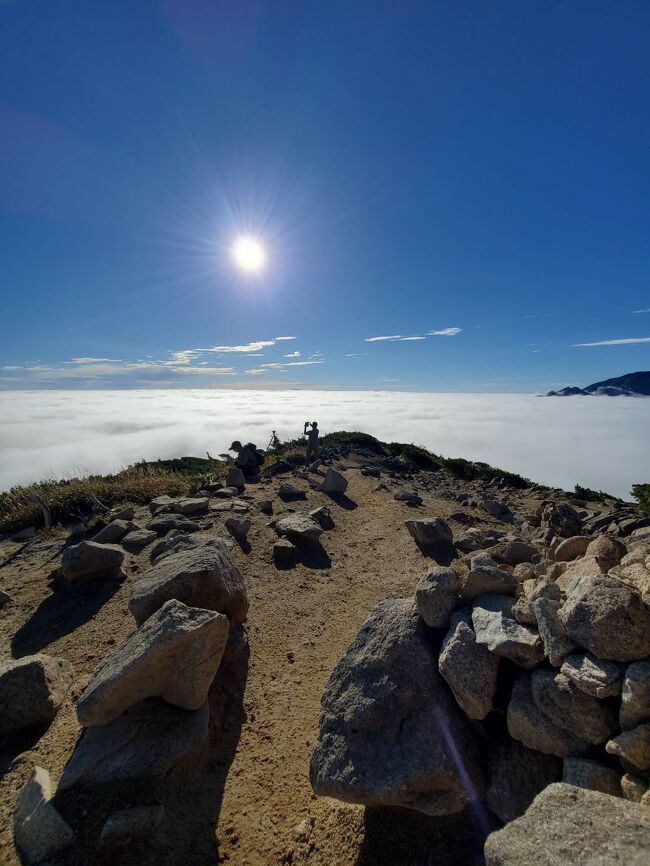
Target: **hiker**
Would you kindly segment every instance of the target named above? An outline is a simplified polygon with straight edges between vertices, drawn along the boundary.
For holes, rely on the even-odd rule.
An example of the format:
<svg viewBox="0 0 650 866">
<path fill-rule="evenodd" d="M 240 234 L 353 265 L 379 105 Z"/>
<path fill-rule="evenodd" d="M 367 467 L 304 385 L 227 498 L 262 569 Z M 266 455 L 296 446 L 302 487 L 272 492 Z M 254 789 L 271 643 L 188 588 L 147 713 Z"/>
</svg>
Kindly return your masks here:
<svg viewBox="0 0 650 866">
<path fill-rule="evenodd" d="M 259 472 L 260 460 L 257 451 L 252 443 L 242 446 L 240 441 L 236 440 L 232 442 L 229 450 L 235 452 L 237 456 L 235 458 L 234 465 L 241 469 L 246 477 L 252 477 L 257 476 Z"/>
<path fill-rule="evenodd" d="M 307 436 L 306 463 L 308 464 L 319 457 L 319 433 L 317 421 L 310 422 L 306 421 L 304 425 L 304 430 L 303 435 Z M 310 430 L 306 429 L 311 426 Z"/>
</svg>

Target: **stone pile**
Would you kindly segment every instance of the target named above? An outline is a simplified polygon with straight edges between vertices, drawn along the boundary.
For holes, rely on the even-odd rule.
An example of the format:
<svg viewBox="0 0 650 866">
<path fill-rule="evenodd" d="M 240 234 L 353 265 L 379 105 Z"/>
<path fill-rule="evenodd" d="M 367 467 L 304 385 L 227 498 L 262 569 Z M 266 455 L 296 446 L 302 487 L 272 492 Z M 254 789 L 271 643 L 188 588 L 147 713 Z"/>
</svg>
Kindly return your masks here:
<svg viewBox="0 0 650 866">
<path fill-rule="evenodd" d="M 451 564 L 432 567 L 416 587 L 415 598 L 379 603 L 333 671 L 324 692 L 319 736 L 311 759 L 311 781 L 315 793 L 371 806 L 398 805 L 433 815 L 456 811 L 477 802 L 514 828 L 498 832 L 485 850 L 488 864 L 570 863 L 568 854 L 535 860 L 532 838 L 552 800 L 562 804 L 573 833 L 598 840 L 624 819 L 635 844 L 649 855 L 650 838 L 650 534 L 636 525 L 627 536 L 617 533 L 593 535 L 571 504 L 555 502 L 541 506 L 536 531 L 524 537 L 480 529 L 464 533 Z M 419 545 L 451 543 L 452 531 L 440 517 L 406 521 L 406 528 Z M 590 835 L 586 810 L 591 803 L 602 818 L 602 829 Z M 503 510 L 488 506 L 500 520 L 510 521 Z M 597 862 L 615 862 L 614 853 Z M 614 843 L 612 853 L 628 848 Z"/>
<path fill-rule="evenodd" d="M 15 837 L 25 863 L 34 864 L 57 858 L 64 849 L 74 843 L 74 833 L 54 806 L 57 796 L 80 798 L 110 812 L 102 833 L 103 845 L 112 845 L 121 832 L 159 823 L 159 806 L 146 802 L 171 769 L 195 754 L 207 739 L 209 722 L 208 695 L 230 641 L 241 644 L 240 629 L 249 608 L 244 582 L 231 556 L 228 543 L 218 539 L 201 546 L 164 555 L 135 581 L 129 605 L 137 626 L 124 643 L 100 662 L 76 704 L 77 716 L 84 731 L 64 771 L 54 798 L 47 772 L 38 767 L 19 796 L 15 813 Z M 0 700 L 10 701 L 2 720 L 14 726 L 50 721 L 69 687 L 72 673 L 67 661 L 36 655 L 0 667 Z M 110 811 L 120 784 L 127 783 L 146 800 L 119 814 Z M 40 701 L 21 699 L 22 695 L 40 695 Z"/>
</svg>

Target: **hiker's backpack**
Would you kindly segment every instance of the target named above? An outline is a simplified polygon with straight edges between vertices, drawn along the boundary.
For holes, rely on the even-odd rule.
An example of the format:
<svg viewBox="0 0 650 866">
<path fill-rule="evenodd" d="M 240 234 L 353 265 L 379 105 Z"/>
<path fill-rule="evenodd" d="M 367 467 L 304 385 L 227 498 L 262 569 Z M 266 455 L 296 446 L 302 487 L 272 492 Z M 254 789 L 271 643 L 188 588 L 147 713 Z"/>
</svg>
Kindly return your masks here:
<svg viewBox="0 0 650 866">
<path fill-rule="evenodd" d="M 262 449 L 258 449 L 254 443 L 247 443 L 244 447 L 251 450 L 255 457 L 259 468 L 265 461 L 265 453 Z"/>
</svg>

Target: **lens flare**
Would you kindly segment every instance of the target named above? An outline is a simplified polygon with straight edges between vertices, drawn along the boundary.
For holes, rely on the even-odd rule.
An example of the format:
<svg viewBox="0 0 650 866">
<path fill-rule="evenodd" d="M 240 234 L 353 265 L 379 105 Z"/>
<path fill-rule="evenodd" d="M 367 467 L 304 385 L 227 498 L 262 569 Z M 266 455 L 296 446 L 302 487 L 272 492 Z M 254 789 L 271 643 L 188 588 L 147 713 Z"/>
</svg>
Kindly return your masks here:
<svg viewBox="0 0 650 866">
<path fill-rule="evenodd" d="M 266 252 L 260 241 L 251 236 L 240 236 L 235 241 L 232 246 L 231 252 L 232 258 L 237 267 L 248 273 L 256 273 L 262 270 L 266 264 Z"/>
</svg>

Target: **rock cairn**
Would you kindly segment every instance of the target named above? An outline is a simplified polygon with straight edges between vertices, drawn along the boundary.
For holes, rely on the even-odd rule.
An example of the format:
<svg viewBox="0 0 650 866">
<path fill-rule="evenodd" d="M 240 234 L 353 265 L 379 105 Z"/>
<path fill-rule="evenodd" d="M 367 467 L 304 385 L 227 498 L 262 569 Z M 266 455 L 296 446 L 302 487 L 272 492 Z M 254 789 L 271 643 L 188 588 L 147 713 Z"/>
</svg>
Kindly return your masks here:
<svg viewBox="0 0 650 866">
<path fill-rule="evenodd" d="M 601 862 L 617 862 L 621 851 L 637 846 L 626 863 L 647 862 L 650 837 L 650 528 L 633 524 L 625 535 L 612 515 L 591 519 L 570 503 L 543 502 L 536 513 L 520 517 L 491 499 L 481 505 L 504 523 L 518 523 L 519 535 L 477 528 L 457 537 L 451 564 L 434 566 L 421 579 L 412 598 L 388 600 L 377 605 L 332 673 L 323 694 L 319 737 L 312 753 L 310 776 L 314 793 L 370 806 L 400 806 L 433 815 L 455 812 L 471 804 L 513 824 L 490 837 L 485 853 L 488 864 L 569 864 L 571 844 L 597 847 L 609 831 L 613 837 Z M 406 531 L 435 559 L 437 550 L 448 552 L 453 532 L 441 517 L 406 520 Z M 570 844 L 539 860 L 534 850 L 552 804 L 566 814 L 558 819 Z M 589 830 L 591 809 L 600 826 Z"/>
</svg>

